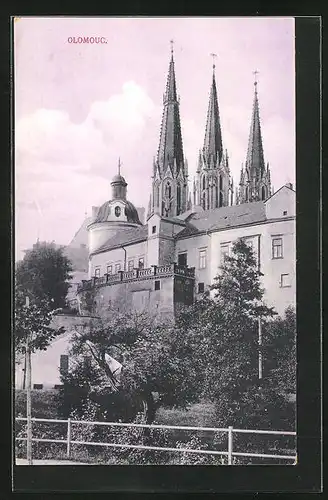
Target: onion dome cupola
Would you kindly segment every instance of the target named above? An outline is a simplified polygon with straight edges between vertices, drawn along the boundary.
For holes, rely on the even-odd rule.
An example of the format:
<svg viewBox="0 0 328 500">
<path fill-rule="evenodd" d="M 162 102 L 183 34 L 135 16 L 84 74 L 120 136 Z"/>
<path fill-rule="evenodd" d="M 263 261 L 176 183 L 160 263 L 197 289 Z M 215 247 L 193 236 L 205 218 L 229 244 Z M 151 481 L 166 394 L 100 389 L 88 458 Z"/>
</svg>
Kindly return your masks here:
<svg viewBox="0 0 328 500">
<path fill-rule="evenodd" d="M 121 174 L 121 163 L 119 159 L 118 172 L 113 178 L 111 182 L 112 192 L 111 200 L 107 201 L 101 205 L 92 223 L 88 226 L 89 236 L 89 243 L 90 253 L 96 252 L 101 246 L 105 244 L 108 239 L 114 236 L 119 231 L 124 231 L 133 227 L 142 225 L 139 218 L 137 210 L 133 204 L 127 200 L 127 182 Z"/>
</svg>

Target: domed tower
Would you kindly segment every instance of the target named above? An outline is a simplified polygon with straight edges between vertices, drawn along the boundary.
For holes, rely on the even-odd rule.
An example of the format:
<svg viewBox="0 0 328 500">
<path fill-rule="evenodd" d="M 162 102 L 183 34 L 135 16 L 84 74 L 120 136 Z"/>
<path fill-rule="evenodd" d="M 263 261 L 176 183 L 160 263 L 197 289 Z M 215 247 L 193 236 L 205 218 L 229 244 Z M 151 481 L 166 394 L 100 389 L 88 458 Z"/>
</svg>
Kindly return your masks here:
<svg viewBox="0 0 328 500">
<path fill-rule="evenodd" d="M 104 203 L 99 209 L 94 219 L 88 227 L 89 247 L 90 254 L 96 252 L 112 237 L 119 232 L 124 231 L 142 225 L 139 219 L 138 213 L 134 205 L 126 199 L 127 189 L 127 184 L 123 176 L 121 176 L 120 169 L 121 164 L 119 160 L 118 169 L 118 174 L 115 175 L 111 182 L 112 190 L 112 199 Z"/>
</svg>

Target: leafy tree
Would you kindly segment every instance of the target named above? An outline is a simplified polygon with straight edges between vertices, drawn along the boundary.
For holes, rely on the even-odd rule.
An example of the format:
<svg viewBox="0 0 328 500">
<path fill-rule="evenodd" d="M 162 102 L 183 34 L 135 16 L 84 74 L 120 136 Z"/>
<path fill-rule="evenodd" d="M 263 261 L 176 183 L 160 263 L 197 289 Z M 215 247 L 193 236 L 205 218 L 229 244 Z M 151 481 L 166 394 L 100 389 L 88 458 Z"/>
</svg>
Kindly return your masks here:
<svg viewBox="0 0 328 500">
<path fill-rule="evenodd" d="M 296 341 L 296 316 L 295 309 L 291 306 L 286 309 L 283 317 L 279 316 L 267 325 L 264 334 L 264 366 L 269 376 L 269 380 L 271 384 L 277 392 L 285 396 L 296 393 L 296 370 L 297 364 Z"/>
<path fill-rule="evenodd" d="M 111 320 L 103 324 L 95 325 L 76 334 L 72 347 L 74 363 L 68 374 L 62 376 L 64 387 L 62 393 L 63 409 L 66 405 L 66 414 L 80 405 L 80 401 L 90 398 L 101 405 L 102 418 L 121 418 L 125 420 L 134 418 L 138 412 L 143 411 L 147 423 L 154 421 L 157 405 L 184 406 L 197 400 L 199 396 L 194 389 L 198 375 L 191 353 L 193 346 L 171 323 L 165 324 L 155 323 L 147 314 L 120 315 L 114 312 Z M 122 364 L 121 374 L 118 378 L 106 361 L 107 354 Z M 80 395 L 76 398 L 78 391 Z"/>
<path fill-rule="evenodd" d="M 16 284 L 15 289 L 15 312 L 14 316 L 15 350 L 18 357 L 25 353 L 26 341 L 29 335 L 29 345 L 31 352 L 38 350 L 46 350 L 53 339 L 64 332 L 64 328 L 55 329 L 51 325 L 53 313 L 47 301 L 40 299 L 37 303 L 32 301 L 27 308 L 26 303 L 26 296 L 20 287 Z"/>
<path fill-rule="evenodd" d="M 39 242 L 31 249 L 27 250 L 23 260 L 18 262 L 16 268 L 16 283 L 21 292 L 30 297 L 35 302 L 43 303 L 46 301 L 53 309 L 65 307 L 66 303 L 66 297 L 71 277 L 72 266 L 68 258 L 63 253 L 63 248 L 59 248 L 53 243 Z"/>
</svg>

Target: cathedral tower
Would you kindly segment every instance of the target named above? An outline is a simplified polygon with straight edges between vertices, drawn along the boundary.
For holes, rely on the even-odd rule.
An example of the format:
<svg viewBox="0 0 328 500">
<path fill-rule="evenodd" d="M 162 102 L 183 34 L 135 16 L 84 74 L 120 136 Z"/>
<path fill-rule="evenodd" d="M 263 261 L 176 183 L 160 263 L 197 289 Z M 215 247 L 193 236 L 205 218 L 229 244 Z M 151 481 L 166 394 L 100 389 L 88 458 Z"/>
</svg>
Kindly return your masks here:
<svg viewBox="0 0 328 500">
<path fill-rule="evenodd" d="M 194 182 L 194 204 L 202 206 L 203 210 L 208 210 L 232 204 L 232 187 L 230 175 L 229 162 L 227 151 L 223 151 L 221 128 L 215 74 L 215 64 L 213 64 L 213 73 L 209 101 L 203 149 L 199 153 L 198 166 L 196 172 L 196 178 Z"/>
<path fill-rule="evenodd" d="M 161 216 L 166 217 L 171 217 L 179 215 L 187 210 L 188 198 L 188 178 L 187 163 L 184 159 L 179 108 L 179 99 L 177 93 L 175 74 L 173 51 L 173 42 L 171 42 L 172 46 L 171 51 L 171 57 L 165 93 L 163 97 L 163 111 L 159 145 L 157 156 L 153 163 L 152 192 L 148 212 L 148 216 L 157 213 Z"/>
<path fill-rule="evenodd" d="M 254 87 L 254 98 L 252 115 L 248 146 L 245 167 L 242 166 L 241 171 L 239 189 L 237 200 L 237 204 L 239 204 L 267 199 L 272 194 L 271 189 L 271 182 L 269 164 L 265 167 L 263 148 L 260 120 L 257 86 L 257 82 L 255 78 Z M 257 72 L 255 71 L 255 77 Z"/>
</svg>

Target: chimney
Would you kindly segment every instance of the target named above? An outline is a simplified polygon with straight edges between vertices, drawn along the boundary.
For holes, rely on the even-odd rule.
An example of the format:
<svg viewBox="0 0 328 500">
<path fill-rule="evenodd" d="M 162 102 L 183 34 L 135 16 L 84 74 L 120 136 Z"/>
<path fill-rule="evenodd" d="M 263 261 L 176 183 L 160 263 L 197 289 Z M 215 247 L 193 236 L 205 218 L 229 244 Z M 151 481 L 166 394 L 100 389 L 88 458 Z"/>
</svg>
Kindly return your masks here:
<svg viewBox="0 0 328 500">
<path fill-rule="evenodd" d="M 293 189 L 293 184 L 290 182 L 288 182 L 284 185 L 287 187 L 291 189 Z"/>
</svg>

